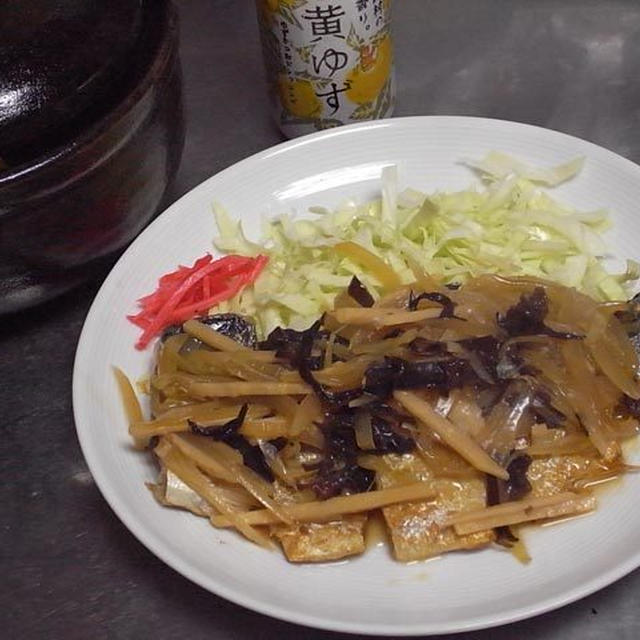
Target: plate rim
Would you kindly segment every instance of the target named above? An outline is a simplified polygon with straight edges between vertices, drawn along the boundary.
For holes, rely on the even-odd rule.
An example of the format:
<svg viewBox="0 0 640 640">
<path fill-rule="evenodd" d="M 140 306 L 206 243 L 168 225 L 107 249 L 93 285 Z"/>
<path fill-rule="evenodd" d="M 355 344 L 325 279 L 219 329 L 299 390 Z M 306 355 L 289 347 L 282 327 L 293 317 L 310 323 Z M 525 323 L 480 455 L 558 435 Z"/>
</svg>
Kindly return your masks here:
<svg viewBox="0 0 640 640">
<path fill-rule="evenodd" d="M 616 152 L 579 137 L 549 128 L 517 121 L 476 116 L 436 115 L 422 115 L 390 118 L 354 124 L 318 132 L 281 142 L 243 158 L 201 181 L 169 205 L 142 231 L 117 260 L 102 283 L 85 317 L 74 357 L 72 383 L 72 399 L 75 430 L 83 456 L 101 494 L 113 512 L 135 538 L 161 561 L 208 592 L 251 610 L 280 620 L 323 630 L 380 636 L 402 635 L 411 636 L 458 633 L 491 628 L 531 618 L 562 607 L 588 596 L 608 586 L 640 567 L 640 551 L 618 563 L 608 571 L 566 592 L 563 597 L 553 597 L 500 614 L 477 616 L 465 623 L 450 622 L 444 623 L 370 624 L 365 621 L 351 622 L 302 613 L 249 596 L 222 583 L 210 584 L 210 577 L 175 554 L 123 504 L 102 470 L 102 465 L 92 445 L 88 432 L 80 427 L 85 415 L 80 397 L 82 362 L 89 350 L 90 330 L 107 291 L 125 264 L 146 241 L 146 237 L 170 217 L 177 215 L 183 201 L 208 188 L 210 183 L 245 166 L 328 138 L 386 127 L 403 127 L 428 121 L 435 123 L 505 126 L 553 134 L 584 148 L 606 153 L 610 159 L 640 173 L 640 166 Z"/>
</svg>

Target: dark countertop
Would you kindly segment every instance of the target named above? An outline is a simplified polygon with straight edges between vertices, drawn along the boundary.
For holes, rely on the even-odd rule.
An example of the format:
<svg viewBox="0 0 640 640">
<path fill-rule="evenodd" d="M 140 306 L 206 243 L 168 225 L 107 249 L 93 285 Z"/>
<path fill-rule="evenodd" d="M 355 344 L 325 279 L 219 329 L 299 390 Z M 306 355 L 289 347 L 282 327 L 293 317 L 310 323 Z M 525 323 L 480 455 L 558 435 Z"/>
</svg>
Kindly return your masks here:
<svg viewBox="0 0 640 640">
<path fill-rule="evenodd" d="M 100 495 L 83 460 L 75 434 L 71 402 L 71 381 L 74 352 L 83 320 L 99 285 L 97 281 L 37 309 L 0 320 L 0 408 L 5 416 L 0 447 L 2 523 L 0 608 L 3 612 L 4 637 L 86 639 L 121 638 L 187 639 L 309 638 L 340 637 L 273 620 L 233 605 L 195 586 L 159 561 L 124 528 Z M 398 80 L 397 115 L 430 114 L 481 115 L 539 124 L 583 137 L 640 163 L 640 4 L 635 0 L 404 0 L 395 3 L 394 23 Z M 253 3 L 248 0 L 180 0 L 187 134 L 182 166 L 167 204 L 219 170 L 282 139 L 269 118 Z M 505 627 L 459 636 L 481 640 L 521 637 L 532 639 L 594 640 L 613 634 L 619 640 L 640 638 L 640 570 L 606 589 L 557 611 Z"/>
</svg>

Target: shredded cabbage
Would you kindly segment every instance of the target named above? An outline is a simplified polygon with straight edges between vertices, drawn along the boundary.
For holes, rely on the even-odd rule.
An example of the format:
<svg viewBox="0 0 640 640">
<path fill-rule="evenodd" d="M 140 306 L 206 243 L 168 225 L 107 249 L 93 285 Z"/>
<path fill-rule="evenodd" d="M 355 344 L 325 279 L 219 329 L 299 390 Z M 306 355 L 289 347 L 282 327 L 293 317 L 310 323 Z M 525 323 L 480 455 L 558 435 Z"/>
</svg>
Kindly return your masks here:
<svg viewBox="0 0 640 640">
<path fill-rule="evenodd" d="M 572 178 L 580 172 L 584 164 L 584 157 L 578 157 L 566 163 L 551 168 L 533 167 L 506 154 L 492 150 L 482 161 L 475 161 L 471 159 L 465 160 L 466 164 L 478 170 L 495 178 L 503 178 L 509 175 L 514 174 L 531 182 L 543 184 L 547 186 L 556 186 Z"/>
<path fill-rule="evenodd" d="M 533 168 L 503 153 L 491 152 L 481 161 L 464 161 L 481 173 L 482 181 L 462 191 L 426 194 L 411 188 L 399 192 L 397 167 L 385 167 L 381 177 L 381 198 L 361 204 L 349 201 L 333 211 L 317 206 L 309 211 L 315 217 L 300 219 L 284 214 L 264 223 L 262 243 L 256 244 L 246 239 L 240 222 L 234 222 L 220 204 L 214 207 L 219 234 L 214 243 L 221 251 L 253 255 L 266 252 L 271 260 L 255 284 L 216 309 L 253 315 L 263 336 L 279 325 L 303 329 L 332 307 L 336 295 L 347 286 L 355 274 L 377 299 L 383 286 L 375 274 L 332 247 L 341 242 L 354 242 L 387 263 L 405 284 L 414 279 L 412 264 L 450 284 L 487 272 L 508 275 L 533 275 L 577 288 L 598 300 L 620 300 L 628 298 L 627 285 L 640 277 L 640 265 L 629 260 L 624 274 L 610 275 L 603 264 L 607 249 L 600 234 L 611 226 L 606 210 L 580 211 L 557 201 L 539 185 L 553 186 L 572 178 L 582 169 L 582 157 L 554 168 Z"/>
</svg>

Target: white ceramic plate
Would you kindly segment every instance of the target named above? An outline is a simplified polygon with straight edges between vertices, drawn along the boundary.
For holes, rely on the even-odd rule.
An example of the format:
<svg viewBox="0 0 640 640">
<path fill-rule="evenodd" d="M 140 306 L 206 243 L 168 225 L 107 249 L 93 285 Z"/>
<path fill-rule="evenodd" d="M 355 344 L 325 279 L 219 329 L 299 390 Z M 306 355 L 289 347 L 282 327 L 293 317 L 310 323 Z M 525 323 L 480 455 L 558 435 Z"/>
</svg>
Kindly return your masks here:
<svg viewBox="0 0 640 640">
<path fill-rule="evenodd" d="M 288 142 L 248 158 L 214 176 L 177 201 L 132 244 L 105 281 L 89 313 L 79 343 L 74 371 L 73 396 L 77 432 L 89 467 L 105 498 L 127 527 L 158 557 L 204 588 L 244 606 L 286 620 L 326 629 L 375 634 L 429 634 L 477 629 L 526 618 L 576 600 L 616 580 L 640 564 L 640 510 L 634 497 L 640 489 L 640 477 L 630 478 L 604 496 L 595 515 L 531 532 L 526 538 L 534 561 L 526 568 L 499 550 L 451 554 L 432 562 L 405 565 L 394 562 L 384 548 L 374 548 L 361 557 L 347 562 L 320 566 L 295 566 L 287 563 L 280 553 L 263 551 L 231 532 L 213 530 L 204 519 L 158 506 L 143 484 L 156 474 L 148 456 L 132 450 L 110 364 L 117 365 L 134 378 L 148 372 L 152 351 L 139 352 L 132 348 L 138 331 L 125 319 L 138 297 L 154 289 L 158 276 L 211 250 L 215 230 L 210 203 L 218 199 L 252 231 L 262 215 L 304 209 L 311 204 L 333 205 L 346 196 L 375 197 L 382 166 L 397 163 L 402 184 L 426 190 L 466 187 L 474 177 L 458 161 L 466 156 L 479 157 L 496 148 L 535 163 L 554 164 L 582 154 L 588 160 L 580 177 L 556 190 L 560 198 L 587 209 L 610 207 L 617 227 L 610 238 L 619 256 L 638 258 L 640 234 L 640 167 L 596 145 L 555 132 L 515 123 L 463 117 L 417 117 L 376 122 L 342 128 Z"/>
</svg>

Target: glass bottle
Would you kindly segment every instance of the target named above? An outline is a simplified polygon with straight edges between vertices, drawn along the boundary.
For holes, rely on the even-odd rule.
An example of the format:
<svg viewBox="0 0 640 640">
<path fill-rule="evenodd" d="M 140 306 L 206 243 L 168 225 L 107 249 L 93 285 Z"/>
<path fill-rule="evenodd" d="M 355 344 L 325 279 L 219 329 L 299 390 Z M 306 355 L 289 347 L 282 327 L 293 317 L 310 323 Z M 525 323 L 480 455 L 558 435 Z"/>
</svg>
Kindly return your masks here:
<svg viewBox="0 0 640 640">
<path fill-rule="evenodd" d="M 387 117 L 392 114 L 395 100 L 395 85 L 392 42 L 390 30 L 390 0 L 256 0 L 268 84 L 276 122 L 285 136 L 292 137 L 345 124 Z"/>
</svg>

